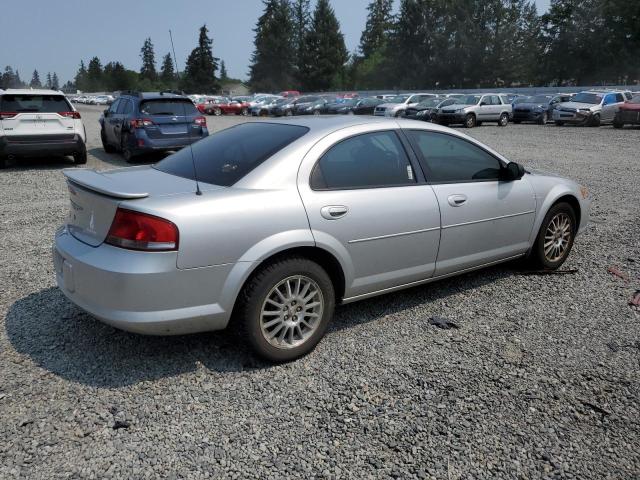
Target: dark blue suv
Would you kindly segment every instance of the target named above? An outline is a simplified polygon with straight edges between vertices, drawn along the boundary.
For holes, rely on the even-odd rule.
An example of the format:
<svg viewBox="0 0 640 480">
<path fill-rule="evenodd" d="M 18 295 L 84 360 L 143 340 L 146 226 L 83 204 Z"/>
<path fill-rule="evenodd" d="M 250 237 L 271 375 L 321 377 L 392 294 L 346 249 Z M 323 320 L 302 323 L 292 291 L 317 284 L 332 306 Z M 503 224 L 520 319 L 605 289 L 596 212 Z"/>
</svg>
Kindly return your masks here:
<svg viewBox="0 0 640 480">
<path fill-rule="evenodd" d="M 209 135 L 205 117 L 200 114 L 190 99 L 185 96 L 171 92 L 133 92 L 125 91 L 119 96 L 100 118 L 102 144 L 106 152 L 120 151 L 127 162 L 131 161 L 134 157 L 144 153 L 177 150 Z"/>
</svg>

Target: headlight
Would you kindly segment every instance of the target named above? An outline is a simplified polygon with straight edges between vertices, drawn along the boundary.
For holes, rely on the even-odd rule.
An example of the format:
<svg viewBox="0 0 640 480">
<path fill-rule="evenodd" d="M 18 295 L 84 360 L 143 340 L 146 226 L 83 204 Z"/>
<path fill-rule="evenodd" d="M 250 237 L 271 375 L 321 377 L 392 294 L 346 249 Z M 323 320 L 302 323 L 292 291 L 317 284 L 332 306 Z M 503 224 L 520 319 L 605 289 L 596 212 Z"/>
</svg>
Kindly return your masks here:
<svg viewBox="0 0 640 480">
<path fill-rule="evenodd" d="M 425 110 L 421 110 L 423 111 L 418 111 L 416 114 L 416 116 L 423 116 L 428 112 Z"/>
<path fill-rule="evenodd" d="M 591 110 L 587 108 L 582 108 L 578 110 L 581 112 L 586 113 L 591 113 Z"/>
</svg>

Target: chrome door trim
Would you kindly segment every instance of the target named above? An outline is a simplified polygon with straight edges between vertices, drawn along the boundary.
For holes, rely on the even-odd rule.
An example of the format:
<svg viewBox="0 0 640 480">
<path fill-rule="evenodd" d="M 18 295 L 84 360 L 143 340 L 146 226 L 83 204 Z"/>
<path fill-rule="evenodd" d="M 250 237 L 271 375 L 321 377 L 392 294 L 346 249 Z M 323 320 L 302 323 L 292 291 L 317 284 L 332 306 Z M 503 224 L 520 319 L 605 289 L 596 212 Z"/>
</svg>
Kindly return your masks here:
<svg viewBox="0 0 640 480">
<path fill-rule="evenodd" d="M 413 231 L 397 233 L 379 236 L 366 238 L 349 240 L 348 243 L 351 244 L 366 242 L 371 241 L 391 238 L 429 232 L 433 231 L 440 230 L 440 227 L 431 227 L 433 228 L 422 229 Z"/>
<path fill-rule="evenodd" d="M 475 266 L 438 276 L 428 278 L 388 288 L 343 299 L 341 303 L 345 304 L 392 292 L 432 282 L 438 280 L 458 275 L 491 266 L 520 258 L 526 255 L 526 253 L 519 254 L 480 265 Z"/>
<path fill-rule="evenodd" d="M 531 214 L 536 214 L 535 210 L 528 211 L 519 213 L 511 214 L 479 220 L 461 223 L 443 226 L 442 225 L 442 229 L 446 229 L 451 228 L 475 224 L 491 221 L 507 218 L 509 218 L 526 215 Z"/>
</svg>

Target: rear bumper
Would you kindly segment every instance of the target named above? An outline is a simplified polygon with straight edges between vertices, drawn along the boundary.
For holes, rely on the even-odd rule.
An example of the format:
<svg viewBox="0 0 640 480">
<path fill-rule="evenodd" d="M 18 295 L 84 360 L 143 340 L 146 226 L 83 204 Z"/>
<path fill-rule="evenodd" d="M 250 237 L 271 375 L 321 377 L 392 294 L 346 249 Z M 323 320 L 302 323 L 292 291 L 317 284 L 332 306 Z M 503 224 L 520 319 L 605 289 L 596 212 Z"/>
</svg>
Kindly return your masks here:
<svg viewBox="0 0 640 480">
<path fill-rule="evenodd" d="M 204 127 L 201 134 L 181 137 L 151 138 L 143 131 L 136 131 L 135 134 L 130 136 L 130 146 L 132 151 L 139 154 L 141 153 L 157 151 L 170 151 L 179 150 L 208 136 L 208 130 Z"/>
<path fill-rule="evenodd" d="M 63 155 L 69 155 L 82 152 L 86 149 L 84 142 L 78 134 L 71 135 L 46 135 L 20 136 L 14 139 L 9 136 L 0 137 L 0 155 L 3 156 L 13 155 L 18 157 L 23 156 L 40 156 Z"/>
<path fill-rule="evenodd" d="M 222 298 L 233 264 L 183 270 L 176 268 L 177 252 L 139 252 L 122 249 L 104 244 L 94 248 L 75 239 L 64 227 L 56 233 L 53 256 L 57 284 L 66 297 L 76 305 L 101 321 L 120 329 L 142 334 L 157 335 L 175 335 L 223 329 L 227 326 L 233 305 L 231 295 L 225 303 Z"/>
</svg>

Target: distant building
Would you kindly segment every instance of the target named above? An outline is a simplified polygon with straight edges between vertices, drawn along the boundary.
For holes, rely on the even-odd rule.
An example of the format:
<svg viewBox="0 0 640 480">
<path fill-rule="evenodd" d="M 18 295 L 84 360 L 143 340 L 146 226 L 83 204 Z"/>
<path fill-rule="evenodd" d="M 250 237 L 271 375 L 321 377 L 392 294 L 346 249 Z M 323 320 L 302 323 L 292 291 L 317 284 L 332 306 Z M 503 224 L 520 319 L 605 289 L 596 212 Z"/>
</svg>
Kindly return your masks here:
<svg viewBox="0 0 640 480">
<path fill-rule="evenodd" d="M 227 81 L 221 83 L 222 94 L 230 96 L 244 96 L 250 94 L 250 89 L 248 85 L 243 82 L 237 81 Z"/>
</svg>

